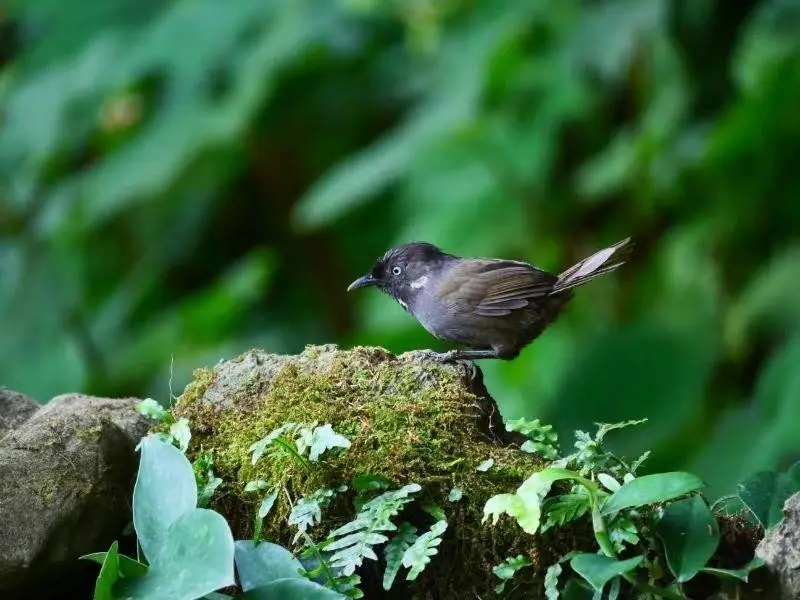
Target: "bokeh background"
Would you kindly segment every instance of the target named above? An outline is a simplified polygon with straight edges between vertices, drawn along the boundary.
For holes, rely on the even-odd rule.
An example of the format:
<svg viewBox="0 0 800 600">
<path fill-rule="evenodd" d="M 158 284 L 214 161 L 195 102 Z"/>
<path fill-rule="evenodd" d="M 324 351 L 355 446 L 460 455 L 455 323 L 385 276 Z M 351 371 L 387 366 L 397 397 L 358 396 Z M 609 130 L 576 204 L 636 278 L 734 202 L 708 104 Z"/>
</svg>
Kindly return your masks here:
<svg viewBox="0 0 800 600">
<path fill-rule="evenodd" d="M 653 451 L 649 469 L 692 469 L 706 479 L 714 495 L 731 491 L 739 477 L 795 459 L 800 442 L 800 10 L 796 0 L 167 0 L 10 0 L 0 11 L 0 383 L 45 400 L 69 391 L 158 398 L 180 393 L 194 369 L 256 346 L 293 354 L 309 343 L 376 344 L 397 351 L 440 346 L 391 300 L 372 290 L 347 295 L 344 288 L 392 244 L 423 239 L 456 253 L 522 259 L 554 271 L 630 234 L 638 243 L 634 261 L 617 273 L 582 288 L 564 317 L 513 363 L 482 362 L 488 386 L 508 418 L 537 417 L 556 424 L 567 444 L 574 428 L 591 428 L 593 422 L 648 417 L 648 424 L 616 435 L 620 452 Z"/>
</svg>

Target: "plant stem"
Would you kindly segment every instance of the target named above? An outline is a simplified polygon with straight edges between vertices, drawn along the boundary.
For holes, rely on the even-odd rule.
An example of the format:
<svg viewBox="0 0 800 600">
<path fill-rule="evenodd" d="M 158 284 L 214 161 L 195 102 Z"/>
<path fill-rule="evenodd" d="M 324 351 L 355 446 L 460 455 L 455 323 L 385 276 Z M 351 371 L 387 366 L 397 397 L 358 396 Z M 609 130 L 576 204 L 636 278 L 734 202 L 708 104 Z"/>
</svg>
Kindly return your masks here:
<svg viewBox="0 0 800 600">
<path fill-rule="evenodd" d="M 282 436 L 278 436 L 274 441 L 274 442 L 288 451 L 308 470 L 310 470 L 310 466 L 303 456 L 298 453 L 294 446 L 294 444 Z"/>
</svg>

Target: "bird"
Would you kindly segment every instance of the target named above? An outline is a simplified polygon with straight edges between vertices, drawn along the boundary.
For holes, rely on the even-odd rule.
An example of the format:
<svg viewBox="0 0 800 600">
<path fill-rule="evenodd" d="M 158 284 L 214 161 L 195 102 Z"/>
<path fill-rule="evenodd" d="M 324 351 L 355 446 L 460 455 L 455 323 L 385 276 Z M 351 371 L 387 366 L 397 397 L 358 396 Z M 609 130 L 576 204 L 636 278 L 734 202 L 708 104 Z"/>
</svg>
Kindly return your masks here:
<svg viewBox="0 0 800 600">
<path fill-rule="evenodd" d="M 562 314 L 566 305 L 573 297 L 575 288 L 616 269 L 625 263 L 633 247 L 632 239 L 628 237 L 587 257 L 559 274 L 553 274 L 522 261 L 494 258 L 466 258 L 447 253 L 429 242 L 412 242 L 393 247 L 374 263 L 369 272 L 352 282 L 347 288 L 348 292 L 359 288 L 374 287 L 391 296 L 435 338 L 462 346 L 442 353 L 426 351 L 430 357 L 439 362 L 484 359 L 512 360 Z"/>
</svg>

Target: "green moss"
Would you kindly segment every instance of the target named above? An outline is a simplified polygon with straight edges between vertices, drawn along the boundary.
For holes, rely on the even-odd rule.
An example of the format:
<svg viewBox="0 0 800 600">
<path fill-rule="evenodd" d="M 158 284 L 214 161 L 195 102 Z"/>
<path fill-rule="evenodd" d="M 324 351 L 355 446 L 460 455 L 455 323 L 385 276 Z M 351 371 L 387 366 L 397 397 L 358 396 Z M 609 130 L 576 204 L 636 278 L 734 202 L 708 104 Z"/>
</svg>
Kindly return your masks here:
<svg viewBox="0 0 800 600">
<path fill-rule="evenodd" d="M 468 378 L 463 367 L 392 355 L 379 348 L 357 348 L 346 352 L 327 347 L 308 347 L 300 356 L 278 357 L 253 351 L 211 370 L 199 370 L 173 409 L 176 418 L 189 417 L 193 433 L 191 452 L 214 448 L 215 469 L 227 484 L 215 507 L 228 517 L 237 540 L 251 535 L 254 496 L 240 492 L 247 480 L 260 479 L 283 484 L 295 500 L 319 488 L 347 484 L 358 474 L 381 474 L 399 486 L 413 482 L 422 485 L 424 495 L 446 509 L 450 527 L 435 568 L 427 570 L 413 592 L 445 598 L 477 593 L 482 597 L 492 597 L 495 582 L 490 567 L 509 555 L 523 553 L 537 561 L 552 560 L 550 551 L 545 558 L 535 544 L 539 538 L 525 535 L 515 523 L 505 518 L 495 527 L 481 525 L 483 506 L 492 495 L 512 491 L 539 466 L 517 448 L 498 445 L 480 428 L 481 410 L 477 397 L 468 389 Z M 323 455 L 323 459 L 307 468 L 286 451 L 266 455 L 253 467 L 248 447 L 285 422 L 328 424 L 351 440 L 352 446 L 345 452 Z M 264 525 L 264 537 L 290 546 L 292 532 L 285 523 L 290 507 L 282 494 Z M 322 537 L 333 527 L 352 518 L 352 496 L 343 495 L 314 533 Z M 455 504 L 446 500 L 453 486 L 463 489 L 463 499 Z M 495 465 L 485 473 L 476 471 L 477 465 L 491 456 Z M 542 569 L 534 569 L 529 571 L 538 579 Z"/>
</svg>

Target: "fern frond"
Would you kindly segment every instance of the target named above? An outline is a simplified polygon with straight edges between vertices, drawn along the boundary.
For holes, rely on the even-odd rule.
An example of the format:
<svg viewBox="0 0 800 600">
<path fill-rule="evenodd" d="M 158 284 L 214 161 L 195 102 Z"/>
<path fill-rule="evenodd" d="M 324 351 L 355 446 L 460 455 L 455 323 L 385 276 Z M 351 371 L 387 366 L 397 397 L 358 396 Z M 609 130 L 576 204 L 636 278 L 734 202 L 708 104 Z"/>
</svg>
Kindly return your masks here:
<svg viewBox="0 0 800 600">
<path fill-rule="evenodd" d="M 448 525 L 446 520 L 440 520 L 435 523 L 427 532 L 418 537 L 416 541 L 405 551 L 402 561 L 403 565 L 411 570 L 406 578 L 410 581 L 416 579 L 430 562 L 432 556 L 436 555 L 438 552 L 437 546 L 441 543 L 443 534 L 447 528 Z"/>
<path fill-rule="evenodd" d="M 384 550 L 384 556 L 386 563 L 386 567 L 383 579 L 383 590 L 389 591 L 402 565 L 403 556 L 407 549 L 417 540 L 416 527 L 406 522 L 401 523 L 397 532 L 391 539 Z"/>
<path fill-rule="evenodd" d="M 422 488 L 416 484 L 411 484 L 399 489 L 385 492 L 365 504 L 354 520 L 331 532 L 329 536 L 330 541 L 325 550 L 334 552 L 330 559 L 331 566 L 341 569 L 344 575 L 351 575 L 366 559 L 377 560 L 378 558 L 372 547 L 387 541 L 388 537 L 381 532 L 395 531 L 397 528 L 391 520 L 405 505 L 413 500 L 412 495 Z"/>
</svg>

